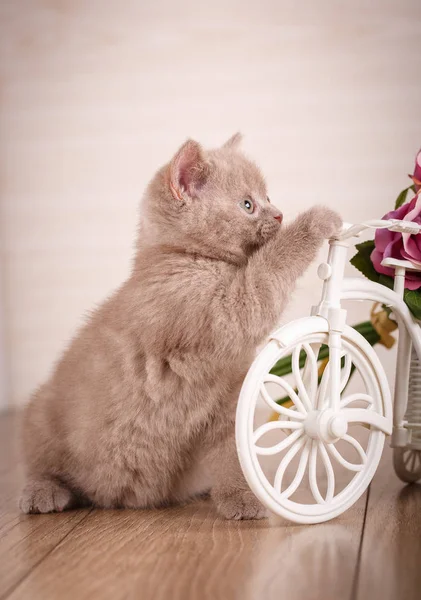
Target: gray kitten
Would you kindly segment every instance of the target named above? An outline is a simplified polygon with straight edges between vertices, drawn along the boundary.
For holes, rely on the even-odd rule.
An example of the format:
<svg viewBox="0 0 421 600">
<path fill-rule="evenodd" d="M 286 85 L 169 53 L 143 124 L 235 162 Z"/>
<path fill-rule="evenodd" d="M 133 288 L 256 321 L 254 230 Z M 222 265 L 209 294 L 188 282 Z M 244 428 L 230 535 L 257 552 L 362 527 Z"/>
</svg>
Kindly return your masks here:
<svg viewBox="0 0 421 600">
<path fill-rule="evenodd" d="M 137 252 L 131 276 L 89 319 L 59 361 L 50 380 L 36 392 L 26 410 L 24 421 L 24 451 L 28 479 L 19 505 L 24 513 L 59 511 L 86 501 L 100 507 L 147 508 L 186 500 L 209 490 L 220 514 L 231 519 L 265 517 L 265 510 L 246 485 L 237 460 L 234 436 L 235 409 L 242 382 L 258 347 L 276 325 L 298 279 L 310 264 L 324 240 L 334 235 L 342 225 L 338 214 L 322 206 L 308 210 L 287 226 L 281 225 L 282 215 L 268 200 L 265 182 L 257 167 L 238 150 L 239 134 L 218 149 L 205 152 L 196 141 L 186 141 L 169 164 L 160 169 L 148 186 L 144 199 Z"/>
</svg>

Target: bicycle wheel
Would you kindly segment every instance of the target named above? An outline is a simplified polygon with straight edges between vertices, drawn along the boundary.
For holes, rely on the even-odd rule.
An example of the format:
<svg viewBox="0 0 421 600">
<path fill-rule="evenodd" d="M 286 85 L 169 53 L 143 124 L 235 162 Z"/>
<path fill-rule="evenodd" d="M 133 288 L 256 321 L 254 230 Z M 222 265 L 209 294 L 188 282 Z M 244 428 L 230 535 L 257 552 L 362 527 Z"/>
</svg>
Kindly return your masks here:
<svg viewBox="0 0 421 600">
<path fill-rule="evenodd" d="M 346 327 L 342 335 L 341 392 L 339 409 L 335 412 L 329 407 L 329 357 L 327 357 L 323 375 L 319 373 L 318 361 L 322 349 L 328 345 L 328 323 L 322 317 L 311 317 L 296 321 L 278 330 L 253 363 L 243 384 L 237 409 L 236 426 L 237 449 L 244 474 L 253 492 L 270 510 L 285 518 L 300 523 L 315 523 L 329 520 L 344 512 L 364 493 L 374 474 L 380 459 L 386 433 L 390 433 L 392 412 L 389 388 L 383 369 L 377 356 L 366 340 L 352 328 Z M 288 356 L 292 359 L 290 381 L 271 372 L 277 361 Z M 276 420 L 260 424 L 262 402 L 277 415 Z M 351 375 L 358 386 L 357 392 L 349 392 L 348 385 Z M 270 465 L 263 463 L 270 456 Z"/>
</svg>

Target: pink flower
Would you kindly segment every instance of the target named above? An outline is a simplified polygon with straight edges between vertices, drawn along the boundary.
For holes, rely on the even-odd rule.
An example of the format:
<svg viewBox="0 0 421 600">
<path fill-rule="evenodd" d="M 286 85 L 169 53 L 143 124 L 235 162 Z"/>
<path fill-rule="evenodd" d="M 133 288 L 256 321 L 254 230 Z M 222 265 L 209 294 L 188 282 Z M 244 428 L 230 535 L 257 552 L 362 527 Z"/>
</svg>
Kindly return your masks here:
<svg viewBox="0 0 421 600">
<path fill-rule="evenodd" d="M 415 169 L 412 177 L 410 174 L 410 176 L 414 183 L 417 192 L 419 192 L 421 188 L 421 150 L 417 153 L 416 160 Z"/>
<path fill-rule="evenodd" d="M 402 234 L 397 232 L 393 232 L 386 229 L 378 229 L 375 235 L 375 248 L 370 256 L 376 272 L 393 277 L 394 273 L 393 269 L 389 267 L 384 267 L 380 264 L 384 258 L 392 258 L 410 261 L 421 268 L 421 234 L 417 235 Z M 386 214 L 382 219 L 397 219 L 411 221 L 421 224 L 421 194 L 417 194 L 409 203 L 405 203 L 401 207 Z M 421 288 L 421 273 L 406 270 L 405 287 L 412 291 Z M 417 157 L 417 165 L 414 174 L 414 180 L 421 177 L 421 150 Z"/>
</svg>

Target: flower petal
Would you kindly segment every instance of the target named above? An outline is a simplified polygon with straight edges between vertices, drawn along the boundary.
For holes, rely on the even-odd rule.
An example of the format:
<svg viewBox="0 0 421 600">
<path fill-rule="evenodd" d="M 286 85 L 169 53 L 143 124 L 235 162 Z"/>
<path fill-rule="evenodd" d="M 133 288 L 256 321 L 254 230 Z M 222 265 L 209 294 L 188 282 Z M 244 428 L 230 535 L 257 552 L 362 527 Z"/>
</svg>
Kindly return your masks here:
<svg viewBox="0 0 421 600">
<path fill-rule="evenodd" d="M 391 258 L 399 260 L 408 260 L 421 268 L 421 235 L 415 236 L 408 234 L 402 234 L 398 232 L 391 232 L 385 229 L 378 229 L 375 235 L 375 247 L 371 254 L 371 260 L 375 269 L 378 273 L 393 277 L 394 275 L 394 269 L 382 266 L 381 263 L 385 258 Z M 406 203 L 397 209 L 391 211 L 384 215 L 383 219 L 396 219 L 419 222 L 421 225 L 421 196 L 417 195 L 408 203 Z M 407 289 L 414 290 L 421 288 L 421 273 L 406 271 L 405 286 Z M 417 156 L 417 161 L 421 161 L 421 150 Z"/>
<path fill-rule="evenodd" d="M 381 261 L 382 261 L 384 257 L 382 253 L 380 252 L 375 248 L 372 252 L 370 256 L 372 262 L 374 267 L 377 272 L 383 274 L 393 277 L 394 275 L 394 271 L 393 269 L 389 267 L 385 267 L 381 265 Z"/>
</svg>

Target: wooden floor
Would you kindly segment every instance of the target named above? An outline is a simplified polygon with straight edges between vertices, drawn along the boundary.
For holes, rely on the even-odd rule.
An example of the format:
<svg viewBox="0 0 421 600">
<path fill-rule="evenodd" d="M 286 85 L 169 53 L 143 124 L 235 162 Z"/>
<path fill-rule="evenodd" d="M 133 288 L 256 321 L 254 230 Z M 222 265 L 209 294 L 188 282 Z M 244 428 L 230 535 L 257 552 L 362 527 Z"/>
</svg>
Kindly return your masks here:
<svg viewBox="0 0 421 600">
<path fill-rule="evenodd" d="M 392 471 L 390 450 L 386 450 L 380 467 L 367 494 L 343 516 L 327 524 L 300 527 L 277 519 L 255 522 L 227 522 L 218 518 L 209 501 L 201 501 L 184 508 L 144 511 L 117 511 L 83 510 L 60 514 L 25 516 L 19 514 L 16 505 L 21 479 L 16 446 L 16 418 L 0 417 L 0 599 L 60 600 L 107 599 L 164 599 L 319 600 L 419 600 L 421 596 L 421 485 L 403 486 Z"/>
</svg>

